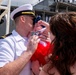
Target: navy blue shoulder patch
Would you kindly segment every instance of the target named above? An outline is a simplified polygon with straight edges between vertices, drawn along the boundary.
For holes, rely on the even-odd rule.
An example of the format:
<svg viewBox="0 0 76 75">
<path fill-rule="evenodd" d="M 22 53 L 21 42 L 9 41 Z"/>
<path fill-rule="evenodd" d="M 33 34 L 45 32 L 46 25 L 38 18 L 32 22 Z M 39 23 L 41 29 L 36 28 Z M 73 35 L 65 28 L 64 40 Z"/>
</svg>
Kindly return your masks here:
<svg viewBox="0 0 76 75">
<path fill-rule="evenodd" d="M 13 34 L 11 33 L 4 35 L 0 37 L 0 39 L 3 39 Z"/>
</svg>

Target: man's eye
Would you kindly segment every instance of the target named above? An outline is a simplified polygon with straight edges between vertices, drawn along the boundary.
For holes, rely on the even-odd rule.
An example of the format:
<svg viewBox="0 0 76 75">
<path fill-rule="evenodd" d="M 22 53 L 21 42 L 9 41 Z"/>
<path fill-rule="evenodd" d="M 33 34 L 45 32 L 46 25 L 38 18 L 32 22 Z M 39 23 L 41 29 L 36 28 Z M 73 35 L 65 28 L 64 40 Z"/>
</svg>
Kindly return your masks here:
<svg viewBox="0 0 76 75">
<path fill-rule="evenodd" d="M 45 28 L 45 26 L 43 25 L 40 26 L 43 28 Z"/>
</svg>

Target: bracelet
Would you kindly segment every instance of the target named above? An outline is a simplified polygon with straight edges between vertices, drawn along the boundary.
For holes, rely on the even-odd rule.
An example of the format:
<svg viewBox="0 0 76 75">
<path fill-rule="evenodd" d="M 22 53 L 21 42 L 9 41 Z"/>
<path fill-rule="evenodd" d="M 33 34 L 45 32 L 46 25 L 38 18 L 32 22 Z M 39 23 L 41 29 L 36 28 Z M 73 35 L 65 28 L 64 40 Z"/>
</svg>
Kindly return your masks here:
<svg viewBox="0 0 76 75">
<path fill-rule="evenodd" d="M 37 75 L 33 72 L 32 68 L 29 69 L 32 71 L 33 75 Z"/>
<path fill-rule="evenodd" d="M 33 72 L 32 68 L 29 69 L 32 71 L 33 75 L 37 75 Z M 39 71 L 43 70 L 42 69 L 42 67 L 39 67 Z"/>
</svg>

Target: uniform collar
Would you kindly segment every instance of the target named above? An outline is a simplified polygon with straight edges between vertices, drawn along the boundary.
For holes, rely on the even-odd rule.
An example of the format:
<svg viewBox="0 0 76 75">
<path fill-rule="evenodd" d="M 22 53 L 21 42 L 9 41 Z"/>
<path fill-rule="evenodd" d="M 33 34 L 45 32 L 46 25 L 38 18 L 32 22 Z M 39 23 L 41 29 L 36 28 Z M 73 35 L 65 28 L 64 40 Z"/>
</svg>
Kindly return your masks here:
<svg viewBox="0 0 76 75">
<path fill-rule="evenodd" d="M 14 30 L 13 29 L 12 34 L 14 37 L 16 41 L 20 41 L 23 40 L 24 41 L 28 39 L 25 39 L 21 36 Z"/>
</svg>

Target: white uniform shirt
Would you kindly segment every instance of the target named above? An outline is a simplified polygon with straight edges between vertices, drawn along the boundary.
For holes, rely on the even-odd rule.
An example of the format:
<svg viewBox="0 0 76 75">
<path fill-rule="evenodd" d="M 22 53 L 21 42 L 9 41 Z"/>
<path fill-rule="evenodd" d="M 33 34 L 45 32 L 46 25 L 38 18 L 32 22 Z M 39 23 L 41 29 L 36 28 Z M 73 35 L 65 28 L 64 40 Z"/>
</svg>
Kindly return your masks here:
<svg viewBox="0 0 76 75">
<path fill-rule="evenodd" d="M 22 53 L 24 50 L 27 50 L 27 42 L 28 44 L 27 39 L 22 38 L 15 30 L 13 30 L 11 35 L 1 40 L 0 41 L 0 67 L 2 67 L 7 63 L 11 62 L 18 58 Z M 22 71 L 19 75 L 31 75 L 30 66 L 31 66 L 31 62 L 29 61 Z"/>
</svg>

